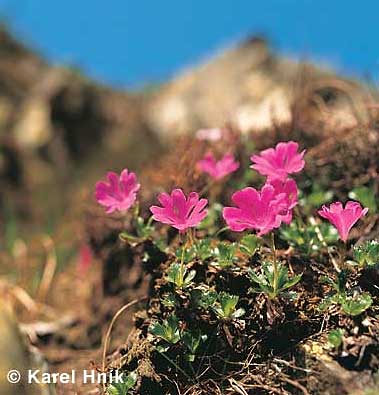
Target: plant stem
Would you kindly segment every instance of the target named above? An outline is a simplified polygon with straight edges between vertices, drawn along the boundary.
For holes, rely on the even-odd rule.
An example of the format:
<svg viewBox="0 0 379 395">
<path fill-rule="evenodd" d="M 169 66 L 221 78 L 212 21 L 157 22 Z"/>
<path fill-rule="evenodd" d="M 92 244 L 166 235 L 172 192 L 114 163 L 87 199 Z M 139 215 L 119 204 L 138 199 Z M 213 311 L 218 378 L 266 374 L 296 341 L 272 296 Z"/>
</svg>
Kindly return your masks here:
<svg viewBox="0 0 379 395">
<path fill-rule="evenodd" d="M 182 234 L 180 234 L 182 249 L 181 259 L 180 266 L 180 272 L 181 286 L 183 285 L 184 281 L 184 258 L 186 247 L 186 242 L 185 244 L 182 238 Z"/>
<path fill-rule="evenodd" d="M 340 267 L 342 269 L 346 267 L 346 262 L 348 250 L 347 247 L 347 242 L 342 242 L 341 254 Z"/>
<path fill-rule="evenodd" d="M 312 216 L 310 216 L 309 220 L 310 222 L 315 228 L 316 235 L 319 240 L 322 244 L 326 250 L 337 273 L 339 273 L 341 270 L 338 265 L 336 261 L 330 251 L 330 249 L 324 238 L 318 225 L 314 217 Z"/>
<path fill-rule="evenodd" d="M 191 382 L 193 382 L 193 379 L 179 366 L 166 355 L 162 352 L 158 350 L 157 350 L 160 354 L 161 355 L 169 362 L 179 371 Z"/>
<path fill-rule="evenodd" d="M 274 297 L 278 296 L 277 295 L 278 285 L 278 265 L 276 252 L 275 241 L 275 237 L 273 232 L 271 232 L 271 243 L 273 262 L 273 279 Z"/>
<path fill-rule="evenodd" d="M 191 244 L 189 245 L 192 246 L 195 244 L 195 237 L 194 232 L 192 228 L 191 227 L 188 231 L 188 237 L 187 244 Z"/>
</svg>

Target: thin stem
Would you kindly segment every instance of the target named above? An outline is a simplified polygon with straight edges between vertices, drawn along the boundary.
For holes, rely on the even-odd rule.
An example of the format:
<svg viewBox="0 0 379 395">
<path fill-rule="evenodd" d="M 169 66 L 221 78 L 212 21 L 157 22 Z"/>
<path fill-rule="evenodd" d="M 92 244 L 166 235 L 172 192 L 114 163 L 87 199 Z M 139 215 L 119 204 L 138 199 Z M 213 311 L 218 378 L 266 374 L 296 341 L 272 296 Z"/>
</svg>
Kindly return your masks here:
<svg viewBox="0 0 379 395">
<path fill-rule="evenodd" d="M 310 222 L 315 228 L 316 235 L 319 240 L 326 250 L 337 273 L 341 272 L 341 270 L 338 265 L 336 261 L 330 251 L 330 249 L 324 238 L 320 229 L 316 221 L 312 215 L 309 219 Z"/>
<path fill-rule="evenodd" d="M 191 382 L 193 382 L 193 379 L 179 366 L 166 355 L 162 352 L 158 350 L 157 350 L 160 354 L 161 355 L 169 362 L 178 370 Z"/>
<path fill-rule="evenodd" d="M 340 267 L 343 268 L 346 266 L 346 262 L 348 250 L 347 247 L 347 242 L 342 242 L 341 254 L 340 257 L 341 257 L 340 262 Z"/>
<path fill-rule="evenodd" d="M 192 228 L 190 228 L 188 232 L 188 239 L 187 244 L 189 244 L 191 246 L 195 244 L 195 237 L 194 232 Z"/>
<path fill-rule="evenodd" d="M 114 325 L 119 316 L 125 311 L 132 307 L 133 306 L 143 301 L 147 300 L 147 296 L 145 296 L 138 299 L 136 299 L 121 307 L 116 313 L 113 317 L 106 333 L 103 344 L 102 359 L 102 372 L 105 372 L 106 364 L 106 356 L 110 341 L 111 333 Z M 103 386 L 104 392 L 105 390 L 105 384 L 104 382 Z"/>
<path fill-rule="evenodd" d="M 186 248 L 186 244 L 182 239 L 182 234 L 180 233 L 181 242 L 182 248 L 181 260 L 180 265 L 180 276 L 181 282 L 183 285 L 184 279 L 184 257 Z"/>
<path fill-rule="evenodd" d="M 275 237 L 273 232 L 271 232 L 271 246 L 272 250 L 273 266 L 273 285 L 275 298 L 277 296 L 278 284 L 278 266 L 276 250 L 275 243 Z"/>
</svg>

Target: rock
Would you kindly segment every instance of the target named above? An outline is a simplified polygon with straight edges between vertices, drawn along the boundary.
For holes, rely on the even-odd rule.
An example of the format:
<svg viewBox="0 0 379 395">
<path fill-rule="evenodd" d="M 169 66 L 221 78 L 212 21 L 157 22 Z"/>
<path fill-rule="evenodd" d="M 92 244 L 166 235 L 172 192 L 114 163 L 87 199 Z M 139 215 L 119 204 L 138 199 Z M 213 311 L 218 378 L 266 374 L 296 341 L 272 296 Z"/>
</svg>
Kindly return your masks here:
<svg viewBox="0 0 379 395">
<path fill-rule="evenodd" d="M 318 127 L 320 122 L 326 123 L 331 127 L 339 129 L 356 126 L 358 122 L 366 122 L 368 118 L 367 99 L 370 95 L 366 87 L 351 80 L 339 77 L 329 69 L 279 56 L 273 53 L 263 39 L 254 38 L 224 51 L 202 64 L 188 69 L 158 90 L 148 102 L 146 111 L 149 124 L 158 134 L 164 137 L 196 131 L 199 128 L 223 126 L 228 123 L 244 133 L 252 132 L 259 133 L 277 126 L 290 124 L 296 122 L 303 128 Z"/>
</svg>

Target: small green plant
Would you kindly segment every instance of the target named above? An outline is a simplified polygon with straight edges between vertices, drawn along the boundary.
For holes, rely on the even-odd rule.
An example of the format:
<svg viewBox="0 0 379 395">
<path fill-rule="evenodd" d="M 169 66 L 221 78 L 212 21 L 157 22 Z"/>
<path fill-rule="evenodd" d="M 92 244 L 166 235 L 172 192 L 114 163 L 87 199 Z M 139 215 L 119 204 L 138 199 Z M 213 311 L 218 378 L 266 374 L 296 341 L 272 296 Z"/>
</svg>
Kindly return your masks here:
<svg viewBox="0 0 379 395">
<path fill-rule="evenodd" d="M 236 309 L 239 300 L 239 296 L 229 294 L 225 292 L 223 292 L 218 295 L 217 299 L 218 303 L 214 306 L 210 306 L 221 320 L 231 320 L 236 319 L 241 317 L 245 314 L 245 310 L 242 308 Z"/>
<path fill-rule="evenodd" d="M 355 293 L 346 297 L 342 299 L 341 303 L 341 307 L 343 311 L 347 314 L 351 316 L 356 316 L 361 314 L 370 307 L 372 303 L 372 299 L 370 293 Z"/>
<path fill-rule="evenodd" d="M 163 296 L 161 301 L 164 306 L 169 307 L 175 307 L 177 303 L 177 301 L 175 295 L 171 293 L 168 293 Z"/>
<path fill-rule="evenodd" d="M 140 216 L 136 216 L 135 221 L 135 229 L 136 235 L 131 234 L 125 231 L 121 233 L 119 237 L 123 240 L 135 245 L 151 237 L 155 229 L 153 225 L 152 226 L 153 216 L 146 220 Z"/>
<path fill-rule="evenodd" d="M 196 270 L 192 270 L 188 271 L 187 266 L 186 268 L 183 264 L 176 262 L 174 262 L 169 268 L 167 272 L 167 280 L 171 283 L 172 283 L 178 288 L 183 289 L 189 286 L 194 278 L 196 274 Z"/>
<path fill-rule="evenodd" d="M 328 344 L 329 348 L 339 348 L 343 341 L 344 331 L 344 330 L 340 328 L 338 328 L 338 329 L 330 331 L 328 335 Z"/>
<path fill-rule="evenodd" d="M 216 303 L 218 296 L 217 292 L 203 287 L 200 289 L 196 289 L 192 291 L 192 296 L 194 304 L 198 307 L 206 311 L 212 306 Z"/>
<path fill-rule="evenodd" d="M 237 260 L 236 254 L 238 247 L 237 243 L 232 243 L 220 242 L 216 248 L 214 250 L 214 254 L 217 263 L 219 267 L 226 268 L 232 266 Z"/>
<path fill-rule="evenodd" d="M 373 266 L 379 263 L 379 242 L 376 240 L 370 240 L 372 241 L 367 241 L 363 244 L 359 246 L 354 246 L 354 257 L 358 264 L 363 267 L 368 266 Z"/>
<path fill-rule="evenodd" d="M 296 275 L 289 279 L 287 267 L 279 263 L 277 265 L 277 272 L 275 276 L 275 265 L 271 262 L 264 262 L 262 265 L 262 269 L 261 274 L 257 275 L 251 268 L 248 272 L 250 279 L 253 283 L 252 292 L 264 293 L 271 299 L 275 299 L 279 296 L 292 297 L 296 294 L 287 292 L 289 291 L 287 290 L 297 284 L 303 275 Z"/>
<path fill-rule="evenodd" d="M 198 241 L 193 245 L 194 255 L 202 261 L 204 261 L 209 258 L 212 257 L 213 253 L 211 245 L 211 239 L 207 238 L 206 238 L 198 240 Z"/>
<path fill-rule="evenodd" d="M 186 359 L 192 363 L 195 359 L 196 353 L 201 343 L 206 341 L 207 339 L 207 335 L 203 334 L 202 334 L 200 330 L 196 330 L 191 332 L 188 331 L 184 332 L 182 336 L 182 340 L 184 344 L 187 348 L 189 352 L 190 353 L 186 354 Z"/>
<path fill-rule="evenodd" d="M 177 249 L 176 248 L 175 254 L 176 258 L 180 260 L 184 263 L 189 263 L 193 261 L 194 261 L 195 257 L 196 257 L 194 248 L 192 247 L 187 248 L 186 246 L 182 246 Z"/>
<path fill-rule="evenodd" d="M 168 343 L 172 345 L 178 343 L 180 339 L 180 335 L 179 322 L 178 318 L 173 314 L 161 323 L 157 322 L 152 323 L 149 328 L 149 332 L 155 336 L 162 339 Z"/>
<path fill-rule="evenodd" d="M 129 395 L 130 390 L 134 388 L 137 382 L 137 374 L 134 372 L 132 372 L 127 375 L 123 374 L 122 377 L 122 382 L 116 383 L 114 383 L 107 388 L 107 394 L 110 395 Z"/>
<path fill-rule="evenodd" d="M 183 263 L 189 263 L 193 261 L 197 258 L 202 261 L 204 261 L 209 258 L 213 256 L 213 250 L 211 246 L 211 239 L 207 238 L 199 240 L 195 243 L 190 246 L 191 247 L 183 246 L 176 250 L 175 255 L 178 259 L 183 259 Z"/>
<path fill-rule="evenodd" d="M 300 224 L 294 221 L 289 225 L 281 229 L 281 238 L 286 241 L 291 246 L 297 250 L 305 254 L 310 254 L 319 251 L 328 246 L 336 243 L 338 239 L 338 233 L 335 227 L 328 223 L 312 224 Z"/>
<path fill-rule="evenodd" d="M 239 248 L 242 253 L 249 256 L 253 256 L 259 248 L 261 243 L 259 238 L 255 235 L 251 234 L 247 235 L 246 235 L 240 240 L 239 244 Z"/>
<path fill-rule="evenodd" d="M 327 296 L 321 303 L 319 307 L 320 311 L 325 311 L 334 306 L 339 306 L 344 313 L 351 316 L 356 316 L 361 314 L 370 307 L 372 303 L 372 299 L 370 293 L 361 293 L 357 291 L 348 290 L 347 285 L 348 271 L 344 270 L 337 274 L 337 278 L 335 281 L 327 277 L 322 278 L 323 282 L 331 286 L 334 291 L 332 294 Z"/>
</svg>

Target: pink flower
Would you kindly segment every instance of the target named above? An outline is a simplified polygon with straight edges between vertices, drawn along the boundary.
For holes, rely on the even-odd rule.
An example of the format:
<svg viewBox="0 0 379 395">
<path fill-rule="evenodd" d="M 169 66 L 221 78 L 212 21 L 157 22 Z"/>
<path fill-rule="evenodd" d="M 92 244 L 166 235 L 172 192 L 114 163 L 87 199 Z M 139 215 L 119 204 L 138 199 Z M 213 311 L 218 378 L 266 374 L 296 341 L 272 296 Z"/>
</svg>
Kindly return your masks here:
<svg viewBox="0 0 379 395">
<path fill-rule="evenodd" d="M 198 193 L 192 192 L 186 197 L 181 189 L 174 189 L 170 195 L 166 193 L 162 193 L 157 197 L 162 207 L 156 206 L 151 206 L 150 210 L 153 214 L 154 220 L 167 224 L 168 224 L 182 232 L 183 232 L 188 228 L 197 226 L 206 217 L 207 213 L 205 206 L 209 203 L 207 199 L 199 199 Z"/>
<path fill-rule="evenodd" d="M 140 187 L 141 186 L 137 182 L 136 174 L 132 172 L 128 173 L 128 169 L 124 169 L 119 177 L 115 172 L 108 172 L 107 176 L 109 183 L 102 181 L 97 182 L 96 185 L 95 198 L 99 204 L 107 208 L 106 212 L 109 214 L 117 210 L 120 211 L 126 211 L 133 205 L 136 199 L 136 194 Z"/>
<path fill-rule="evenodd" d="M 225 130 L 220 128 L 210 128 L 208 129 L 201 129 L 196 132 L 196 138 L 199 140 L 206 140 L 214 142 L 220 140 L 224 134 Z"/>
<path fill-rule="evenodd" d="M 354 224 L 368 212 L 368 208 L 362 209 L 360 203 L 352 201 L 348 201 L 344 208 L 341 202 L 332 203 L 329 207 L 323 205 L 321 210 L 318 211 L 318 213 L 321 217 L 325 218 L 336 227 L 339 233 L 341 239 L 346 242 L 350 231 Z"/>
<path fill-rule="evenodd" d="M 226 154 L 221 160 L 217 161 L 212 153 L 207 153 L 203 159 L 198 162 L 198 165 L 201 171 L 208 173 L 212 177 L 217 180 L 221 179 L 227 175 L 235 171 L 239 168 L 239 162 L 235 160 L 232 154 Z"/>
<path fill-rule="evenodd" d="M 278 179 L 283 181 L 287 178 L 289 174 L 300 172 L 304 167 L 305 163 L 303 158 L 305 150 L 298 154 L 298 143 L 291 141 L 287 142 L 281 142 L 277 144 L 275 148 L 270 148 L 263 151 L 258 155 L 252 155 L 250 159 L 254 163 L 250 167 L 256 170 L 262 175 L 267 176 L 269 181 L 270 180 Z"/>
<path fill-rule="evenodd" d="M 273 180 L 269 183 L 274 187 L 274 192 L 276 196 L 281 194 L 285 194 L 285 198 L 284 201 L 286 205 L 285 210 L 280 214 L 283 222 L 287 224 L 291 223 L 292 219 L 292 209 L 297 205 L 298 201 L 298 190 L 296 182 L 292 179 L 288 179 L 285 181 Z"/>
<path fill-rule="evenodd" d="M 249 229 L 253 229 L 257 230 L 259 236 L 263 235 L 280 226 L 282 221 L 282 213 L 287 209 L 286 196 L 284 193 L 276 194 L 273 186 L 269 184 L 265 184 L 260 192 L 251 187 L 248 187 L 236 192 L 232 196 L 232 201 L 238 207 L 225 207 L 223 211 L 223 216 L 231 230 L 240 232 Z"/>
</svg>

